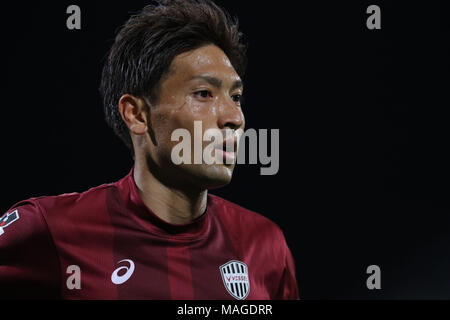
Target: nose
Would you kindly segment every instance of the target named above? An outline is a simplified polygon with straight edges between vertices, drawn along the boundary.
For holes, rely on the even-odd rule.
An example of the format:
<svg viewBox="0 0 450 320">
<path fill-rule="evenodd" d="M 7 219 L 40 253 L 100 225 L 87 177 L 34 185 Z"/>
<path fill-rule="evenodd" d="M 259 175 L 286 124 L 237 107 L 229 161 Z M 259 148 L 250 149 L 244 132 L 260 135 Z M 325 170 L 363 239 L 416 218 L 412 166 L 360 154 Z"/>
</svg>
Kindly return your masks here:
<svg viewBox="0 0 450 320">
<path fill-rule="evenodd" d="M 245 119 L 242 110 L 231 98 L 232 97 L 227 97 L 223 103 L 221 104 L 220 111 L 218 119 L 218 126 L 220 129 L 224 129 L 228 128 L 234 130 L 243 129 L 245 123 Z"/>
</svg>

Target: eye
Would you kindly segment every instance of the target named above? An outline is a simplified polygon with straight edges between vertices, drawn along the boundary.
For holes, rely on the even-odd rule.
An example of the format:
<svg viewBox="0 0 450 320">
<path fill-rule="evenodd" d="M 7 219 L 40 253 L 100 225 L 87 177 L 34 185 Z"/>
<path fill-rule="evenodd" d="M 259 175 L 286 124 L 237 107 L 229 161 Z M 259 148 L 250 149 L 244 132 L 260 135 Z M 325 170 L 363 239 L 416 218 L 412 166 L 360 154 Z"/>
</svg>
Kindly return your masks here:
<svg viewBox="0 0 450 320">
<path fill-rule="evenodd" d="M 242 100 L 242 95 L 240 94 L 234 94 L 236 95 L 232 95 L 232 98 L 234 102 L 240 103 Z"/>
<path fill-rule="evenodd" d="M 200 98 L 207 98 L 212 97 L 212 95 L 211 91 L 207 90 L 202 90 L 200 91 L 194 92 L 194 95 Z"/>
</svg>

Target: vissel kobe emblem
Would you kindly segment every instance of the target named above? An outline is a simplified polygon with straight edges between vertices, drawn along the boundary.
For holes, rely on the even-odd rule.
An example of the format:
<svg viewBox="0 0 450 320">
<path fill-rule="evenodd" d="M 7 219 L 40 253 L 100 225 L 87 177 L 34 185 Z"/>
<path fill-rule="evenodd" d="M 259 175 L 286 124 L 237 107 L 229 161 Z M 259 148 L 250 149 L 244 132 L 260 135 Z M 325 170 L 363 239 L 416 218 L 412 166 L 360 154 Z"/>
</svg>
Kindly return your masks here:
<svg viewBox="0 0 450 320">
<path fill-rule="evenodd" d="M 248 295 L 250 291 L 250 284 L 248 274 L 248 269 L 246 264 L 242 262 L 236 260 L 232 260 L 219 267 L 220 271 L 225 287 L 230 294 L 230 295 L 239 300 L 245 299 Z"/>
</svg>

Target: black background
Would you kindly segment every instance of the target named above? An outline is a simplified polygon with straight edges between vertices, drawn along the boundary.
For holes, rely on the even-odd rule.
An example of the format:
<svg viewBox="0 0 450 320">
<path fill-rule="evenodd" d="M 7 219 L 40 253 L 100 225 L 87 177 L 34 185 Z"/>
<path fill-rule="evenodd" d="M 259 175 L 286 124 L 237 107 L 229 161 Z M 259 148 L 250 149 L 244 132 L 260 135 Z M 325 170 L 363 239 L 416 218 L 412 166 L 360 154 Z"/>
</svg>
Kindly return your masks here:
<svg viewBox="0 0 450 320">
<path fill-rule="evenodd" d="M 260 176 L 260 165 L 241 165 L 237 167 L 232 183 L 227 187 L 211 192 L 271 218 L 283 229 L 295 259 L 301 299 L 450 299 L 450 288 L 449 141 L 449 52 L 448 13 L 439 1 L 379 1 L 275 1 L 271 2 L 222 0 L 217 2 L 238 18 L 249 43 L 249 65 L 245 82 L 245 112 L 247 128 L 280 129 L 280 170 L 276 176 Z M 1 122 L 2 154 L 0 211 L 4 212 L 16 202 L 30 197 L 83 191 L 93 186 L 118 180 L 129 172 L 132 162 L 127 149 L 104 122 L 98 88 L 103 60 L 118 28 L 148 1 L 102 1 L 16 2 L 2 9 L 2 70 Z M 366 29 L 366 9 L 371 3 L 381 6 L 382 30 Z M 66 8 L 72 4 L 80 5 L 82 15 L 82 30 L 68 30 Z M 381 290 L 368 290 L 366 268 L 373 263 L 381 268 Z"/>
</svg>

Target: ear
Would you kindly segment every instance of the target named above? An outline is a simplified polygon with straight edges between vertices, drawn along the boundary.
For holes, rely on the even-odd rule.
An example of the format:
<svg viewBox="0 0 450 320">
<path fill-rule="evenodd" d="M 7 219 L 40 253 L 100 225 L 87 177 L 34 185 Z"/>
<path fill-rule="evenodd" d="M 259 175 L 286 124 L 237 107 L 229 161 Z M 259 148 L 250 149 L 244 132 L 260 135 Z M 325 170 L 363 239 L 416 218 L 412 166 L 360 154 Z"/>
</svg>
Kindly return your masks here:
<svg viewBox="0 0 450 320">
<path fill-rule="evenodd" d="M 131 132 L 137 135 L 142 135 L 148 132 L 148 128 L 147 118 L 149 110 L 147 105 L 143 99 L 134 96 L 129 94 L 124 94 L 119 101 L 119 111 L 123 120 Z"/>
</svg>

